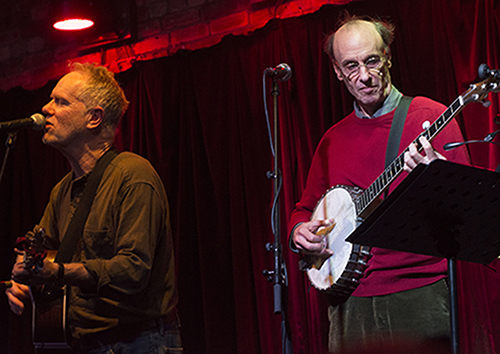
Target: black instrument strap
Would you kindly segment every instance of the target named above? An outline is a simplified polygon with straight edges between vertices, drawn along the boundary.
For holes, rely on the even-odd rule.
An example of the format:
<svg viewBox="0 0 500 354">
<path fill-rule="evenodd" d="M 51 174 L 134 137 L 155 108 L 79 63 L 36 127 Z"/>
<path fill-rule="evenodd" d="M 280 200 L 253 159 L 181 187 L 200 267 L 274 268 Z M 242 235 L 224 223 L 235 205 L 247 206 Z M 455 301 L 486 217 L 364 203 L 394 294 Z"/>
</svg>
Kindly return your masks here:
<svg viewBox="0 0 500 354">
<path fill-rule="evenodd" d="M 99 159 L 94 169 L 89 176 L 80 200 L 56 255 L 55 262 L 64 263 L 70 262 L 83 231 L 84 226 L 90 211 L 91 206 L 95 196 L 96 191 L 99 185 L 104 172 L 109 164 L 119 153 L 113 148 L 111 148 Z"/>
<path fill-rule="evenodd" d="M 385 163 L 385 168 L 387 168 L 397 156 L 399 150 L 400 142 L 404 125 L 409 107 L 413 97 L 406 96 L 402 96 L 398 105 L 395 112 L 388 140 Z M 387 196 L 388 190 L 384 191 L 384 198 Z"/>
</svg>

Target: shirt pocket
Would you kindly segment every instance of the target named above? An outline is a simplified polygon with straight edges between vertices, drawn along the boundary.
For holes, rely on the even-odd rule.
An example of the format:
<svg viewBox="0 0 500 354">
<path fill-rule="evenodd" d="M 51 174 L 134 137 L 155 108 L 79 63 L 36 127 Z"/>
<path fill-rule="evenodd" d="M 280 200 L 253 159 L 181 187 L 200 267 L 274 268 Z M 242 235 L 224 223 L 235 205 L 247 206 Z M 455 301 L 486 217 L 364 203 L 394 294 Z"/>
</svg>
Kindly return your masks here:
<svg viewBox="0 0 500 354">
<path fill-rule="evenodd" d="M 114 244 L 112 236 L 110 230 L 101 230 L 97 231 L 93 230 L 84 230 L 83 237 L 83 250 L 87 259 L 92 259 L 96 258 L 109 259 L 114 256 Z"/>
</svg>

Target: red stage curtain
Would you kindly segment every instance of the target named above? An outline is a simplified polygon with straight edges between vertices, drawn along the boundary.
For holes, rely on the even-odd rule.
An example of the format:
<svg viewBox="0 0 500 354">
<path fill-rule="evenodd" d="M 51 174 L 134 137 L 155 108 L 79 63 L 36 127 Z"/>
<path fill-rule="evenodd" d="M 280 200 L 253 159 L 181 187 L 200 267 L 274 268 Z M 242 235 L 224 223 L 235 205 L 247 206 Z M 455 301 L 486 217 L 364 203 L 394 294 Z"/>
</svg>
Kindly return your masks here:
<svg viewBox="0 0 500 354">
<path fill-rule="evenodd" d="M 407 95 L 425 95 L 448 105 L 472 83 L 478 81 L 477 68 L 482 62 L 499 69 L 499 2 L 491 0 L 447 0 L 396 1 L 354 1 L 344 6 L 326 6 L 314 14 L 288 20 L 276 20 L 249 36 L 230 36 L 214 47 L 192 52 L 180 52 L 171 57 L 135 64 L 131 70 L 118 76 L 131 102 L 130 109 L 120 127 L 117 142 L 120 148 L 137 152 L 151 160 L 164 180 L 170 201 L 177 259 L 183 339 L 187 353 L 278 353 L 281 349 L 281 316 L 274 313 L 273 286 L 261 272 L 273 269 L 273 253 L 266 250 L 266 243 L 274 242 L 270 224 L 273 184 L 265 175 L 273 166 L 263 106 L 263 70 L 286 61 L 293 69 L 291 80 L 279 84 L 279 161 L 283 177 L 281 196 L 281 239 L 288 278 L 287 318 L 295 353 L 323 353 L 326 349 L 326 312 L 323 295 L 312 288 L 297 264 L 299 257 L 288 250 L 285 226 L 294 204 L 300 196 L 315 147 L 324 132 L 352 110 L 352 98 L 337 80 L 327 57 L 322 51 L 323 37 L 334 29 L 338 13 L 346 7 L 351 13 L 389 17 L 396 26 L 396 37 L 393 47 L 392 74 L 395 85 Z M 9 277 L 14 238 L 25 232 L 40 217 L 51 187 L 69 169 L 64 160 L 54 149 L 42 146 L 38 132 L 20 132 L 0 186 L 2 241 L 1 271 L 4 279 Z M 495 262 L 488 267 L 476 264 L 459 263 L 460 338 L 463 353 L 500 353 L 499 264 Z M 490 108 L 477 104 L 468 105 L 458 119 L 466 139 L 480 139 L 497 128 L 493 121 L 499 110 L 497 94 L 490 94 Z M 31 93 L 17 88 L 0 95 L 5 120 L 26 116 L 39 109 L 48 99 L 52 84 Z M 29 318 L 13 316 L 2 301 L 2 340 L 8 353 L 30 353 Z M 475 166 L 493 169 L 500 163 L 500 148 L 490 144 L 477 144 L 469 148 Z M 272 120 L 271 81 L 266 77 L 266 95 Z"/>
</svg>

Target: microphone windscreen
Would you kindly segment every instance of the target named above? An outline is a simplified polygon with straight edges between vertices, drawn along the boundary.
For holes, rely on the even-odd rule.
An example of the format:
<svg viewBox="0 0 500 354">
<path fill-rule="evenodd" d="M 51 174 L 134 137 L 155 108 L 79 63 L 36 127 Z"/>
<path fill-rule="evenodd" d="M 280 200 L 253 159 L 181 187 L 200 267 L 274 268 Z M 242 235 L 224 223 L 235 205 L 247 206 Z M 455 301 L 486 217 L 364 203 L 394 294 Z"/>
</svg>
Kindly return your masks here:
<svg viewBox="0 0 500 354">
<path fill-rule="evenodd" d="M 30 117 L 33 119 L 34 123 L 33 129 L 37 130 L 41 130 L 45 126 L 46 120 L 45 116 L 39 113 L 35 113 L 37 114 L 34 114 Z"/>
</svg>

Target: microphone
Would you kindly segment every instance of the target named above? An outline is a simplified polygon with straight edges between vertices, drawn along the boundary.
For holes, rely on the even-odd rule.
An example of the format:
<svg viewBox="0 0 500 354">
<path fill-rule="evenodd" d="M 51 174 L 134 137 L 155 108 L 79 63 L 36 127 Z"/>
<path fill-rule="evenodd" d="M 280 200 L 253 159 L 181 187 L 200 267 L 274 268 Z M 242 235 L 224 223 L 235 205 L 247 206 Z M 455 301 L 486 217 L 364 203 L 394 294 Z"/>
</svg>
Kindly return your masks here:
<svg viewBox="0 0 500 354">
<path fill-rule="evenodd" d="M 491 143 L 496 145 L 500 145 L 499 143 L 491 141 L 495 138 L 495 137 L 500 131 L 500 129 L 496 131 L 489 134 L 482 140 L 473 140 L 461 142 L 454 142 L 445 144 L 443 147 L 444 150 L 447 151 L 451 150 L 463 145 L 471 143 Z"/>
<path fill-rule="evenodd" d="M 0 291 L 5 291 L 7 289 L 12 287 L 12 281 L 0 281 Z"/>
<path fill-rule="evenodd" d="M 486 136 L 483 140 L 486 142 L 491 142 L 500 131 L 500 130 L 498 130 L 496 131 L 491 133 Z"/>
<path fill-rule="evenodd" d="M 40 113 L 36 113 L 31 116 L 32 117 L 15 120 L 3 122 L 0 122 L 0 129 L 10 131 L 14 131 L 31 128 L 35 130 L 41 130 L 45 125 L 46 118 Z"/>
<path fill-rule="evenodd" d="M 285 63 L 281 63 L 274 68 L 269 68 L 265 69 L 264 74 L 270 76 L 274 79 L 278 80 L 279 81 L 286 81 L 290 79 L 292 75 L 292 71 L 289 65 Z"/>
</svg>

